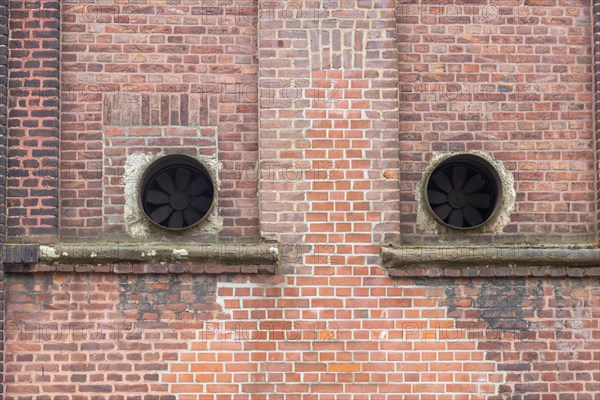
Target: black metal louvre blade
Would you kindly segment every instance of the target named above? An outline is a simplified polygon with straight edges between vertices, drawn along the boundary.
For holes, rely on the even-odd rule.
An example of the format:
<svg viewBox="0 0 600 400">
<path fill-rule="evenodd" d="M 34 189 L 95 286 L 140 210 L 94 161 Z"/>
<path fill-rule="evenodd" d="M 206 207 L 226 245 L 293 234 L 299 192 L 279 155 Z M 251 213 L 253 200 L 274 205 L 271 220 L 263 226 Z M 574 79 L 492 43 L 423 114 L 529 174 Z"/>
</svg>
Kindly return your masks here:
<svg viewBox="0 0 600 400">
<path fill-rule="evenodd" d="M 180 211 L 177 211 L 173 212 L 169 220 L 168 225 L 169 228 L 181 228 L 184 226 L 183 219 L 183 213 Z"/>
<path fill-rule="evenodd" d="M 146 197 L 146 201 L 151 204 L 155 204 L 160 205 L 165 204 L 169 202 L 169 195 L 166 193 L 162 191 L 156 190 L 149 190 L 147 195 Z"/>
<path fill-rule="evenodd" d="M 175 189 L 175 185 L 172 178 L 167 171 L 164 171 L 156 177 L 156 181 L 162 190 L 163 189 L 166 193 L 171 194 Z"/>
<path fill-rule="evenodd" d="M 159 223 L 159 224 L 165 220 L 170 216 L 173 211 L 173 208 L 169 205 L 164 205 L 160 207 L 151 212 L 150 216 L 155 222 Z"/>
<path fill-rule="evenodd" d="M 211 200 L 209 197 L 201 196 L 197 196 L 199 197 L 194 197 L 190 198 L 190 205 L 196 210 L 200 212 L 205 212 L 210 208 Z"/>
<path fill-rule="evenodd" d="M 201 176 L 191 182 L 186 191 L 190 196 L 198 196 L 205 193 L 210 187 L 207 181 L 206 177 Z"/>
<path fill-rule="evenodd" d="M 176 181 L 176 189 L 179 191 L 183 191 L 188 187 L 190 180 L 191 175 L 191 171 L 189 169 L 181 167 L 183 168 L 177 168 L 175 183 Z"/>
</svg>

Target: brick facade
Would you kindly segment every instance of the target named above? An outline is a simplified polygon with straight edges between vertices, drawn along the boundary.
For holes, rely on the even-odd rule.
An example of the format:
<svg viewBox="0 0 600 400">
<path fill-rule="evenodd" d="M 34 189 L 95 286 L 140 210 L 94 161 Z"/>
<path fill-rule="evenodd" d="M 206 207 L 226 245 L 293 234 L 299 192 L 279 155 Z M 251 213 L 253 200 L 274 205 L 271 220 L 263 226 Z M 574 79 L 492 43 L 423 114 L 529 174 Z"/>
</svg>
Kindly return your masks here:
<svg viewBox="0 0 600 400">
<path fill-rule="evenodd" d="M 447 279 L 397 280 L 369 275 L 365 267 L 354 266 L 356 273 L 342 277 L 328 274 L 325 268 L 314 267 L 316 274 L 249 280 L 243 276 L 227 279 L 199 275 L 9 274 L 7 313 L 6 398 L 11 399 L 43 395 L 62 395 L 73 398 L 140 396 L 145 399 L 178 397 L 184 399 L 227 397 L 331 397 L 338 393 L 360 397 L 465 399 L 598 398 L 598 345 L 600 297 L 597 279 L 575 280 L 551 279 Z"/>
<path fill-rule="evenodd" d="M 600 240 L 600 127 L 599 123 L 600 119 L 600 4 L 595 0 L 593 4 L 594 22 L 594 80 L 595 84 L 594 87 L 595 121 L 596 151 L 596 168 L 597 172 L 596 201 L 597 222 L 596 231 L 598 235 L 598 240 Z"/>
<path fill-rule="evenodd" d="M 600 400 L 600 260 L 579 265 L 567 258 L 540 261 L 515 247 L 514 263 L 480 267 L 468 246 L 577 245 L 594 255 L 598 244 L 598 181 L 597 70 L 597 30 L 598 10 L 585 1 L 438 3 L 395 0 L 336 0 L 331 2 L 219 1 L 206 4 L 184 0 L 144 2 L 10 2 L 10 47 L 7 241 L 14 247 L 26 240 L 42 244 L 26 257 L 5 254 L 5 312 L 4 398 L 134 399 L 212 399 Z M 144 262 L 153 238 L 127 237 L 125 168 L 136 156 L 183 153 L 219 162 L 219 231 L 201 237 L 160 233 L 161 260 Z M 435 153 L 483 149 L 513 175 L 516 200 L 508 225 L 496 234 L 432 234 L 421 226 L 415 189 Z M 240 241 L 267 243 L 279 257 L 277 268 L 260 266 L 261 258 L 190 255 L 178 246 L 186 239 L 193 248 Z M 412 244 L 422 251 L 447 246 L 463 257 L 442 273 L 443 261 L 391 268 L 382 261 L 382 248 Z M 119 257 L 99 253 L 99 239 L 106 250 L 111 239 L 133 246 Z M 60 113 L 58 106 L 58 59 L 60 63 Z"/>
</svg>

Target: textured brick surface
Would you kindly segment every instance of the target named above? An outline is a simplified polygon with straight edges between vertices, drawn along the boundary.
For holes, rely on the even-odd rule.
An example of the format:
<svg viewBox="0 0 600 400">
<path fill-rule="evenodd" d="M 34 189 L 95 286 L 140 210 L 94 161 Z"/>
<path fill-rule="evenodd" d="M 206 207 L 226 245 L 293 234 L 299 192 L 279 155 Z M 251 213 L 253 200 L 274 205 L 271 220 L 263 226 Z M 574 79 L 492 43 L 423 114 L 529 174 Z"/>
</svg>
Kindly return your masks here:
<svg viewBox="0 0 600 400">
<path fill-rule="evenodd" d="M 8 4 L 4 2 L 0 4 L 0 255 L 4 250 L 6 222 L 6 165 L 7 123 L 8 66 Z M 0 308 L 2 311 L 2 315 L 0 319 L 0 337 L 2 338 L 0 346 L 0 361 L 2 364 L 0 367 L 0 393 L 4 391 L 4 303 L 4 267 L 0 258 Z"/>
<path fill-rule="evenodd" d="M 510 268 L 415 268 L 411 277 L 381 267 L 381 244 L 429 240 L 417 228 L 413 190 L 433 152 L 484 148 L 516 174 L 517 206 L 503 235 L 472 240 L 515 241 L 543 234 L 587 240 L 594 235 L 595 189 L 591 25 L 590 2 L 549 0 L 515 4 L 511 1 L 416 5 L 397 0 L 355 0 L 290 2 L 259 0 L 260 20 L 255 2 L 219 2 L 206 6 L 188 0 L 92 3 L 62 2 L 61 234 L 84 241 L 122 233 L 122 173 L 126 157 L 137 152 L 179 151 L 215 156 L 223 164 L 219 212 L 224 218 L 223 236 L 260 236 L 280 242 L 277 275 L 257 275 L 261 266 L 205 264 L 16 265 L 6 274 L 5 398 L 260 400 L 336 399 L 471 400 L 600 400 L 600 268 L 543 268 L 517 267 L 509 279 Z M 25 218 L 14 231 L 35 233 Z M 37 45 L 18 38 L 24 28 L 18 25 L 14 45 Z M 18 142 L 13 154 L 26 157 Z M 251 96 L 257 84 L 260 102 Z M 29 119 L 15 116 L 16 122 L 25 124 Z M 15 52 L 15 63 L 27 54 Z"/>
<path fill-rule="evenodd" d="M 595 88 L 594 86 L 595 121 L 594 130 L 595 134 L 596 146 L 596 198 L 597 226 L 596 224 L 597 240 L 600 243 L 600 2 L 595 0 L 593 3 L 593 14 L 594 32 L 593 36 L 594 40 L 594 59 L 593 63 Z"/>
<path fill-rule="evenodd" d="M 368 269 L 355 267 L 353 274 L 332 276 L 324 269 L 316 268 L 313 276 L 215 278 L 195 275 L 12 274 L 8 276 L 7 321 L 6 398 L 10 399 L 59 393 L 70 398 L 108 398 L 112 395 L 150 398 L 215 399 L 223 396 L 299 398 L 338 393 L 359 397 L 369 395 L 384 398 L 491 399 L 559 398 L 566 394 L 598 400 L 600 294 L 597 280 L 531 279 L 448 279 L 396 280 L 370 274 Z"/>
<path fill-rule="evenodd" d="M 286 243 L 308 243 L 340 244 L 338 254 L 376 255 L 379 249 L 369 244 L 397 239 L 398 163 L 398 110 L 395 26 L 393 1 L 383 1 L 373 5 L 343 2 L 333 16 L 322 13 L 319 26 L 312 26 L 314 9 L 293 20 L 271 21 L 264 10 L 261 18 L 259 43 L 261 63 L 260 161 L 277 163 L 280 167 L 268 180 L 264 174 L 261 189 L 261 231 L 266 237 L 274 236 Z M 277 8 L 267 10 L 274 15 L 284 15 L 291 11 L 279 2 Z M 297 165 L 294 175 L 285 173 L 285 165 Z M 262 96 L 271 90 L 276 100 L 270 102 Z M 340 255 L 338 263 L 345 263 L 345 255 Z M 305 94 L 297 99 L 296 91 Z"/>
<path fill-rule="evenodd" d="M 48 0 L 34 2 L 9 1 L 10 23 L 9 102 L 8 123 L 9 131 L 7 199 L 8 204 L 7 233 L 12 237 L 18 237 L 30 240 L 32 236 L 54 236 L 57 232 L 58 196 L 58 159 L 59 137 L 58 121 L 59 63 L 59 3 Z"/>
<path fill-rule="evenodd" d="M 399 173 L 390 156 L 399 150 L 396 144 L 375 145 L 368 157 L 380 151 L 385 181 L 400 177 L 400 218 L 403 242 L 422 241 L 423 233 L 416 223 L 415 187 L 433 152 L 484 149 L 515 174 L 517 194 L 515 213 L 501 238 L 506 241 L 547 239 L 546 232 L 561 241 L 579 242 L 593 240 L 596 192 L 593 111 L 591 13 L 589 2 L 575 2 L 567 8 L 555 1 L 527 4 L 484 2 L 474 5 L 394 2 L 395 33 L 388 27 L 374 34 L 386 37 L 368 37 L 383 26 L 369 26 L 372 21 L 363 12 L 370 7 L 359 1 L 342 2 L 341 6 L 268 2 L 262 5 L 260 43 L 264 150 L 260 169 L 257 164 L 257 80 L 256 4 L 252 2 L 217 2 L 195 6 L 182 0 L 178 2 L 102 3 L 62 2 L 61 69 L 61 230 L 64 236 L 98 238 L 119 229 L 104 214 L 104 127 L 214 127 L 218 129 L 217 156 L 222 163 L 220 213 L 224 218 L 223 236 L 258 236 L 257 177 L 261 174 L 267 189 L 285 173 L 288 184 L 301 184 L 296 177 L 314 170 L 337 170 L 336 155 L 313 154 L 305 147 L 322 126 L 307 126 L 312 119 L 336 120 L 336 114 L 321 116 L 298 111 L 308 107 L 327 111 L 340 95 L 365 101 L 347 119 L 361 119 L 363 132 L 382 130 L 382 140 L 396 140 L 390 132 L 400 129 Z M 49 2 L 12 2 L 13 38 L 12 138 L 9 225 L 11 235 L 52 235 L 56 232 L 57 90 L 58 3 Z M 343 70 L 369 81 L 383 82 L 376 87 L 349 86 L 347 94 L 339 77 L 321 78 L 328 70 Z M 270 146 L 271 132 L 285 126 L 290 138 L 299 139 L 292 145 L 281 142 L 276 149 Z M 394 96 L 386 85 L 395 79 L 400 93 Z M 320 166 L 310 165 L 297 152 L 303 152 Z M 185 143 L 172 145 L 173 151 L 187 151 Z M 366 123 L 363 119 L 376 119 L 386 127 Z M 399 119 L 383 113 L 398 110 Z M 370 104 L 381 90 L 378 106 Z M 384 10 L 388 4 L 380 3 L 373 10 Z M 314 145 L 328 146 L 327 140 Z"/>
<path fill-rule="evenodd" d="M 3 2 L 0 6 L 0 99 L 0 245 L 4 242 L 4 238 L 6 221 L 6 154 L 7 132 L 7 110 L 8 80 L 8 5 Z"/>
<path fill-rule="evenodd" d="M 595 194 L 592 68 L 592 27 L 590 1 L 565 2 L 552 0 L 541 2 L 479 1 L 474 4 L 455 2 L 444 4 L 398 0 L 397 7 L 400 95 L 400 133 L 401 229 L 403 241 L 419 240 L 423 233 L 416 223 L 415 187 L 434 152 L 484 150 L 503 163 L 514 174 L 517 199 L 511 222 L 504 230 L 504 237 L 513 241 L 546 241 L 550 235 L 568 242 L 593 241 L 596 221 L 594 201 Z"/>
</svg>

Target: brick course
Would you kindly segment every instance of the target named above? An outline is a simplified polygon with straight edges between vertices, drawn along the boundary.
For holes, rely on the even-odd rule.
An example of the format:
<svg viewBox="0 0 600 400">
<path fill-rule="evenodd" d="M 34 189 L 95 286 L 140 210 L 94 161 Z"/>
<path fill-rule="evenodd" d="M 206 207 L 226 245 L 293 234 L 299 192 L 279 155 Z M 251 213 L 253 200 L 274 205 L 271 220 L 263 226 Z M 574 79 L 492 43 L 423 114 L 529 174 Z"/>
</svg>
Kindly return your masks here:
<svg viewBox="0 0 600 400">
<path fill-rule="evenodd" d="M 7 119 L 8 69 L 8 4 L 0 4 L 0 19 L 2 22 L 0 25 L 0 173 L 0 246 L 4 242 L 4 238 L 6 221 L 6 154 L 7 132 Z"/>
<path fill-rule="evenodd" d="M 4 247 L 6 224 L 6 147 L 8 134 L 7 125 L 8 63 L 9 59 L 8 44 L 8 4 L 2 3 L 0 6 L 0 253 L 4 251 Z M 2 342 L 0 345 L 0 360 L 3 364 L 0 368 L 0 382 L 2 394 L 4 391 L 4 322 L 4 268 L 0 259 L 0 308 L 2 311 L 2 316 L 0 319 L 0 334 L 2 338 Z"/>
</svg>

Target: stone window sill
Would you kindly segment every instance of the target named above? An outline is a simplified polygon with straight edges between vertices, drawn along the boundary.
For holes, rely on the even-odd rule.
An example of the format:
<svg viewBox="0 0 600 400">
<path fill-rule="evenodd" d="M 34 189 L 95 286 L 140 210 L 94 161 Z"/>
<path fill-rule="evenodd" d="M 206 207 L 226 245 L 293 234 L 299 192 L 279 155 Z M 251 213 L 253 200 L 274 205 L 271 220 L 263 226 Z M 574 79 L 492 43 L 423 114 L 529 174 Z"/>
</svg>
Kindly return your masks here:
<svg viewBox="0 0 600 400">
<path fill-rule="evenodd" d="M 71 272 L 156 273 L 188 273 L 221 274 L 244 273 L 242 274 L 275 273 L 279 256 L 277 244 L 271 243 L 154 243 L 120 242 L 77 243 L 64 242 L 51 244 L 17 244 L 5 243 L 3 247 L 2 258 L 6 272 Z"/>
<path fill-rule="evenodd" d="M 387 268 L 391 277 L 525 277 L 529 276 L 542 277 L 596 277 L 600 276 L 600 248 L 590 247 L 520 247 L 468 246 L 464 247 L 443 245 L 439 246 L 386 246 L 381 248 L 382 265 Z"/>
</svg>

